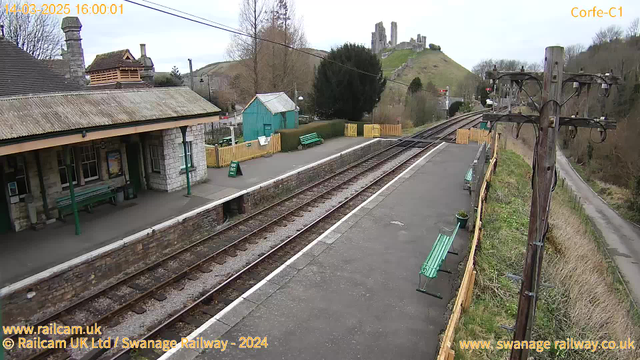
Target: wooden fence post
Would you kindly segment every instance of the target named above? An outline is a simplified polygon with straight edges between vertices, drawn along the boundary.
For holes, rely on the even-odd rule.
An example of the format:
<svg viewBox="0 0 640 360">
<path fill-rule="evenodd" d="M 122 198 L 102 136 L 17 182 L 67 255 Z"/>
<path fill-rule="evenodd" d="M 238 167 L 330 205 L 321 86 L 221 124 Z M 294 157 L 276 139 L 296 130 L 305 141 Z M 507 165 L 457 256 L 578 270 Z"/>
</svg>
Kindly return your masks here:
<svg viewBox="0 0 640 360">
<path fill-rule="evenodd" d="M 475 269 L 474 269 L 470 278 L 470 280 L 468 286 L 466 290 L 465 299 L 463 307 L 466 312 L 469 308 L 472 301 L 473 291 L 475 281 L 476 273 L 477 273 Z"/>
</svg>

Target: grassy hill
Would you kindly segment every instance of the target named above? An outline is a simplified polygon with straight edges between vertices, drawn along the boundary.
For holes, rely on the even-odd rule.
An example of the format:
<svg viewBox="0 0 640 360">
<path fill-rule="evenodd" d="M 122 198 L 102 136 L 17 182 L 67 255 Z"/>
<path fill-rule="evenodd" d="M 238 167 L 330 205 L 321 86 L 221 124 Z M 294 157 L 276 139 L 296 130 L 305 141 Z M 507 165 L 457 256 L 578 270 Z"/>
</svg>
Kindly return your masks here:
<svg viewBox="0 0 640 360">
<path fill-rule="evenodd" d="M 443 89 L 449 86 L 451 91 L 451 95 L 457 96 L 457 85 L 467 74 L 471 74 L 469 70 L 457 63 L 442 52 L 427 49 L 417 53 L 410 50 L 396 50 L 384 59 L 382 59 L 382 68 L 385 76 L 389 77 L 393 71 L 411 58 L 413 58 L 413 65 L 407 68 L 403 71 L 401 76 L 394 80 L 408 84 L 417 76 L 421 79 L 422 83 L 425 84 L 429 81 L 433 82 L 438 89 Z M 406 87 L 396 84 L 390 83 L 386 86 L 390 88 L 400 88 L 406 91 Z"/>
</svg>

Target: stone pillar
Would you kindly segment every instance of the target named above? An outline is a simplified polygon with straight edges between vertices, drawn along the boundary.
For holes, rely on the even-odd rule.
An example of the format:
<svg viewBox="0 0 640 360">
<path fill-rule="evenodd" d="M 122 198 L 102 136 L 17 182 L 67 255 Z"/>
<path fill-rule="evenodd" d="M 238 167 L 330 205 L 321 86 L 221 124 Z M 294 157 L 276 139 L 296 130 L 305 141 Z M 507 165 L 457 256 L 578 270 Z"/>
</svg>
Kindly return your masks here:
<svg viewBox="0 0 640 360">
<path fill-rule="evenodd" d="M 73 81 L 83 85 L 87 84 L 85 73 L 85 66 L 84 57 L 80 33 L 82 25 L 78 17 L 65 17 L 62 21 L 61 27 L 65 35 L 66 51 L 64 54 L 64 59 L 69 63 L 69 73 L 67 77 Z"/>
<path fill-rule="evenodd" d="M 151 58 L 147 56 L 146 51 L 146 44 L 140 44 L 140 50 L 141 54 L 138 60 L 144 67 L 141 73 L 141 78 L 143 81 L 153 85 L 155 71 L 153 62 Z"/>
<path fill-rule="evenodd" d="M 391 47 L 395 47 L 397 44 L 397 23 L 395 22 L 391 22 Z"/>
</svg>

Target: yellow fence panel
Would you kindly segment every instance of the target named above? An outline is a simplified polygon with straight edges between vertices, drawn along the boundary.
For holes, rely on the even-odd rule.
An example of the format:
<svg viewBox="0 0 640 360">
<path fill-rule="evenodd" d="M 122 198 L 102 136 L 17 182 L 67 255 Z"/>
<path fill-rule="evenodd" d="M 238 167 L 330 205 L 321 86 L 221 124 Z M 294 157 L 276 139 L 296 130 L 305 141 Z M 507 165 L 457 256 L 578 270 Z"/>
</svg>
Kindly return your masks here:
<svg viewBox="0 0 640 360">
<path fill-rule="evenodd" d="M 468 129 L 457 129 L 456 134 L 456 143 L 459 144 L 468 144 L 470 135 Z"/>
<path fill-rule="evenodd" d="M 280 134 L 273 134 L 269 143 L 261 146 L 258 140 L 250 141 L 227 147 L 218 147 L 216 152 L 216 147 L 206 147 L 207 165 L 209 167 L 224 167 L 229 165 L 233 161 L 243 161 L 263 156 L 268 154 L 272 154 L 281 151 L 281 147 Z"/>
<path fill-rule="evenodd" d="M 394 125 L 390 124 L 380 124 L 379 127 L 380 125 L 381 136 L 402 136 L 402 128 L 401 124 Z"/>
<path fill-rule="evenodd" d="M 345 131 L 344 136 L 351 137 L 357 137 L 357 124 L 345 124 Z"/>
<path fill-rule="evenodd" d="M 489 142 L 490 140 L 489 136 L 489 132 L 486 130 L 482 130 L 475 128 L 471 128 L 470 130 L 469 141 L 478 142 L 478 143 Z"/>
<path fill-rule="evenodd" d="M 364 136 L 365 138 L 369 138 L 380 137 L 380 125 L 378 124 L 367 124 L 369 125 L 364 125 Z"/>
</svg>

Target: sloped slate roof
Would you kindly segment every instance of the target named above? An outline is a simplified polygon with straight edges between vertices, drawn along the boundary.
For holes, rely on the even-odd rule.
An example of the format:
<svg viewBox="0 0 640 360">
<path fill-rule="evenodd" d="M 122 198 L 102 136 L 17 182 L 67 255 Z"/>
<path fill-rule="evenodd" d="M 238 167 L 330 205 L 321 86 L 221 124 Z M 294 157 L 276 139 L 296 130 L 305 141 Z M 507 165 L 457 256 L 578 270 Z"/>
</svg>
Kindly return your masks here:
<svg viewBox="0 0 640 360">
<path fill-rule="evenodd" d="M 283 92 L 276 93 L 257 94 L 256 98 L 263 103 L 268 110 L 273 114 L 295 110 L 296 106 L 294 102 Z"/>
<path fill-rule="evenodd" d="M 87 91 L 0 98 L 0 141 L 32 136 L 75 130 L 165 119 L 176 119 L 197 116 L 208 116 L 217 113 L 221 110 L 210 103 L 187 87 L 172 87 L 174 88 L 123 90 Z"/>
<path fill-rule="evenodd" d="M 91 72 L 111 69 L 123 67 L 132 68 L 143 68 L 143 64 L 136 60 L 125 60 L 124 58 L 127 53 L 131 54 L 128 49 L 111 52 L 97 55 L 93 62 L 87 67 L 86 72 Z"/>
<path fill-rule="evenodd" d="M 47 64 L 34 58 L 28 53 L 19 48 L 14 44 L 6 39 L 0 38 L 0 97 L 39 93 L 70 91 L 83 90 L 82 86 L 58 74 L 50 69 Z"/>
</svg>

